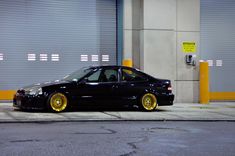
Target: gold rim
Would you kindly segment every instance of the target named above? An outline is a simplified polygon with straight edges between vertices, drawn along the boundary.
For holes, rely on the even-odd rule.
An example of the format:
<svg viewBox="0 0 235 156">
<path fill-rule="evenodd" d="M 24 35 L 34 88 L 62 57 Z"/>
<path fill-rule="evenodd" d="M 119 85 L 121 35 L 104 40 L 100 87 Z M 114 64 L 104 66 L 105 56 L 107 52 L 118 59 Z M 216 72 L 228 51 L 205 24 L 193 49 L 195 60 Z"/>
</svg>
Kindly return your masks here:
<svg viewBox="0 0 235 156">
<path fill-rule="evenodd" d="M 57 112 L 61 112 L 61 111 L 65 110 L 66 106 L 67 108 L 67 102 L 68 104 L 66 96 L 60 93 L 57 93 L 53 95 L 50 100 L 50 105 L 53 110 Z"/>
<path fill-rule="evenodd" d="M 144 109 L 149 111 L 154 110 L 157 106 L 157 101 L 155 95 L 151 94 L 152 93 L 149 93 L 145 94 L 142 98 L 142 105 L 144 108 Z"/>
</svg>

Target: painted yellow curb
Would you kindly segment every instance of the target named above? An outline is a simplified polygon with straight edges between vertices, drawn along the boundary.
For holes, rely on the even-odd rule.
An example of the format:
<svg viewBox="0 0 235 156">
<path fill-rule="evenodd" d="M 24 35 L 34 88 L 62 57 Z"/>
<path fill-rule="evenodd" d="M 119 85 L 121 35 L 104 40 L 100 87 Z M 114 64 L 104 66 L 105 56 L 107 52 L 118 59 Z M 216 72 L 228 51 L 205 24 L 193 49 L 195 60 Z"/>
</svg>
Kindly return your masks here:
<svg viewBox="0 0 235 156">
<path fill-rule="evenodd" d="M 15 90 L 0 90 L 0 100 L 13 100 L 13 97 L 16 92 Z"/>
<path fill-rule="evenodd" d="M 210 100 L 235 100 L 235 92 L 210 92 Z"/>
</svg>

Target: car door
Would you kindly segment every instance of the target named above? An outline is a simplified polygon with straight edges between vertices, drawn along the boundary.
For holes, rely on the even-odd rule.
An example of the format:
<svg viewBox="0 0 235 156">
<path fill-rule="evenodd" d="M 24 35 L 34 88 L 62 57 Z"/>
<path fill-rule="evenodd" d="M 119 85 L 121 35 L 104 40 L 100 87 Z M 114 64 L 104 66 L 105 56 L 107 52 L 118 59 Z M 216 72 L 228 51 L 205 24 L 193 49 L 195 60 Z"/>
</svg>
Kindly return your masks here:
<svg viewBox="0 0 235 156">
<path fill-rule="evenodd" d="M 78 86 L 77 98 L 79 103 L 82 104 L 93 104 L 102 106 L 103 105 L 109 105 L 114 104 L 117 98 L 117 94 L 115 90 L 116 87 L 118 82 L 118 69 L 116 68 L 103 68 L 96 71 L 90 75 L 84 78 L 85 80 L 81 82 Z"/>
<path fill-rule="evenodd" d="M 121 75 L 119 87 L 118 85 L 119 92 L 118 95 L 122 101 L 122 102 L 127 103 L 137 102 L 135 101 L 143 94 L 145 89 L 148 88 L 148 78 L 139 72 L 133 69 L 129 68 L 121 68 L 120 75 Z"/>
</svg>

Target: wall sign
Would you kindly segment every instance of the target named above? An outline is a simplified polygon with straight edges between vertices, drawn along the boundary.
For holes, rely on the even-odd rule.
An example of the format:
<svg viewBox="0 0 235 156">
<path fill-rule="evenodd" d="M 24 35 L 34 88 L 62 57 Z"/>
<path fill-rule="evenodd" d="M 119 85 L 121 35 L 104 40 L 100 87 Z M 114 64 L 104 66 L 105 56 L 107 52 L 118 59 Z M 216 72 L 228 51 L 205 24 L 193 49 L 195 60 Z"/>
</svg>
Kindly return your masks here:
<svg viewBox="0 0 235 156">
<path fill-rule="evenodd" d="M 207 60 L 208 64 L 208 66 L 213 66 L 213 60 Z"/>
<path fill-rule="evenodd" d="M 3 61 L 3 53 L 0 53 L 0 61 Z"/>
<path fill-rule="evenodd" d="M 196 43 L 194 42 L 183 42 L 182 45 L 182 51 L 186 53 L 192 53 L 196 52 Z"/>
<path fill-rule="evenodd" d="M 216 60 L 216 66 L 220 66 L 221 67 L 223 63 L 223 61 L 221 60 Z"/>
<path fill-rule="evenodd" d="M 30 53 L 26 55 L 28 56 L 27 60 L 30 61 L 36 61 L 36 54 Z"/>
</svg>

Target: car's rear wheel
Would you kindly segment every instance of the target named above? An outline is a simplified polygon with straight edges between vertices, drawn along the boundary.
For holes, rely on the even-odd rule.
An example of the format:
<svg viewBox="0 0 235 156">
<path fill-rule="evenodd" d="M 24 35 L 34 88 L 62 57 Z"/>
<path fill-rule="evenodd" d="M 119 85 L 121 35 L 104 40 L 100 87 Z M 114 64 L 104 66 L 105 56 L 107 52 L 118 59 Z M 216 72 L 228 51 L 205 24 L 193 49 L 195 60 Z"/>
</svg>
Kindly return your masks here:
<svg viewBox="0 0 235 156">
<path fill-rule="evenodd" d="M 145 111 L 152 111 L 156 109 L 158 105 L 157 103 L 157 99 L 155 95 L 151 93 L 147 93 L 143 95 L 141 99 L 141 108 Z"/>
<path fill-rule="evenodd" d="M 54 93 L 50 95 L 47 103 L 48 109 L 53 112 L 61 112 L 65 110 L 66 110 L 66 109 L 68 106 L 68 100 L 66 96 L 64 94 L 60 93 Z"/>
</svg>

